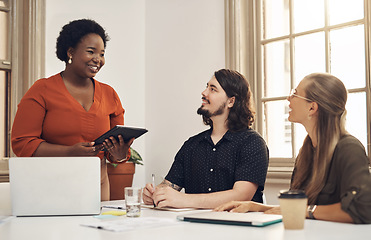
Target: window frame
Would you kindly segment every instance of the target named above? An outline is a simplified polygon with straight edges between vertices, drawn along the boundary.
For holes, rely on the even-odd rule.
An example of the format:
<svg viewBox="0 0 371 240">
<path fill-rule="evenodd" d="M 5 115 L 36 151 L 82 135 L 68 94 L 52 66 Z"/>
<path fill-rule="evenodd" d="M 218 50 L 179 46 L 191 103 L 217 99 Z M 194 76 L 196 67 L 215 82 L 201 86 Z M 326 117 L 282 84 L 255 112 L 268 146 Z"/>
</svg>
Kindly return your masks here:
<svg viewBox="0 0 371 240">
<path fill-rule="evenodd" d="M 256 1 L 244 0 L 225 0 L 226 58 L 226 67 L 239 71 L 247 77 L 250 83 L 256 105 L 256 121 L 253 128 L 263 135 L 263 102 L 270 100 L 284 100 L 287 96 L 282 96 L 271 98 L 264 98 L 262 95 L 262 56 L 262 47 L 261 42 L 265 43 L 283 39 L 282 37 L 274 38 L 261 41 L 260 22 L 261 16 L 260 10 L 261 6 L 261 0 Z M 371 140 L 371 104 L 370 87 L 371 83 L 370 76 L 371 62 L 370 64 L 371 26 L 371 5 L 370 0 L 364 0 L 364 19 L 331 26 L 326 26 L 322 28 L 293 34 L 290 30 L 291 38 L 302 35 L 321 31 L 325 30 L 328 38 L 329 31 L 335 29 L 353 24 L 364 24 L 365 42 L 365 67 L 366 71 L 365 76 L 366 80 L 366 84 L 365 88 L 351 89 L 348 92 L 353 93 L 363 91 L 366 93 L 367 114 L 367 146 L 369 161 L 371 158 L 371 148 L 370 144 Z M 268 177 L 285 179 L 289 179 L 294 165 L 295 157 L 289 158 L 272 158 L 271 156 L 268 171 Z M 291 85 L 294 85 L 293 51 L 290 51 L 290 63 Z M 326 43 L 326 71 L 329 71 L 329 49 Z M 295 143 L 293 133 L 291 137 L 293 145 Z M 292 151 L 294 157 L 295 146 L 293 146 Z M 294 131 L 293 122 L 290 128 Z M 290 0 L 290 8 L 292 8 L 292 0 Z M 292 40 L 289 47 L 292 49 Z M 290 23 L 291 27 L 293 23 Z"/>
<path fill-rule="evenodd" d="M 269 39 L 262 39 L 260 30 L 262 22 L 261 10 L 261 4 L 263 0 L 259 0 L 255 6 L 256 20 L 256 43 L 257 54 L 255 61 L 262 64 L 256 64 L 257 80 L 258 84 L 256 85 L 257 91 L 262 92 L 263 77 L 262 72 L 263 64 L 262 49 L 265 44 L 288 39 L 290 46 L 290 83 L 293 88 L 294 86 L 295 75 L 294 70 L 294 38 L 314 33 L 324 32 L 326 44 L 325 46 L 326 66 L 326 72 L 330 72 L 330 42 L 329 37 L 330 31 L 347 27 L 359 25 L 364 25 L 365 40 L 365 56 L 366 84 L 364 88 L 359 88 L 349 89 L 349 93 L 366 92 L 367 126 L 367 146 L 365 146 L 370 154 L 371 150 L 370 143 L 370 118 L 371 114 L 370 89 L 370 30 L 371 24 L 369 23 L 370 15 L 370 5 L 368 0 L 364 0 L 364 18 L 362 19 L 334 25 L 332 26 L 328 26 L 328 13 L 325 17 L 325 26 L 321 28 L 297 33 L 293 33 L 293 1 L 289 0 L 290 22 L 290 31 L 288 35 Z M 294 124 L 291 122 L 292 158 L 270 158 L 270 167 L 293 167 L 293 166 L 297 152 L 295 152 L 295 131 Z M 287 96 L 273 97 L 262 97 L 256 99 L 256 104 L 259 105 L 259 113 L 263 115 L 262 108 L 263 104 L 270 101 L 281 100 L 285 100 Z M 261 119 L 257 129 L 261 134 L 263 131 L 263 123 Z M 327 5 L 327 0 L 324 0 L 326 7 Z"/>
<path fill-rule="evenodd" d="M 4 142 L 4 151 L 5 155 L 8 155 L 10 150 L 10 145 L 8 142 L 10 138 L 10 137 L 7 130 L 8 130 L 10 125 L 10 121 L 9 114 L 7 114 L 9 111 L 9 105 L 8 103 L 10 102 L 8 90 L 10 86 L 10 81 L 9 83 L 11 68 L 11 58 L 10 60 L 11 52 L 11 34 L 7 34 L 8 41 L 7 39 L 8 44 L 6 48 L 7 48 L 8 57 L 3 59 L 0 59 L 0 70 L 5 72 L 6 77 L 5 88 L 7 92 L 5 94 L 5 102 L 6 106 L 4 106 L 5 114 L 4 124 L 5 124 L 4 128 L 1 126 L 2 129 L 4 129 L 5 141 Z M 5 7 L 0 7 L 0 12 L 4 12 L 7 13 L 8 17 L 8 29 L 11 29 L 11 9 L 10 5 Z"/>
<path fill-rule="evenodd" d="M 38 79 L 44 76 L 45 68 L 45 0 L 9 0 L 10 5 L 8 10 L 10 13 L 10 25 L 9 29 L 10 35 L 10 47 L 10 59 L 6 61 L 6 65 L 1 60 L 0 68 L 7 68 L 9 81 L 8 86 L 7 126 L 8 136 L 7 142 L 9 149 L 8 156 L 0 156 L 0 182 L 9 181 L 8 158 L 15 155 L 10 148 L 10 132 L 15 115 L 17 110 L 17 106 L 23 96 L 32 84 Z"/>
</svg>

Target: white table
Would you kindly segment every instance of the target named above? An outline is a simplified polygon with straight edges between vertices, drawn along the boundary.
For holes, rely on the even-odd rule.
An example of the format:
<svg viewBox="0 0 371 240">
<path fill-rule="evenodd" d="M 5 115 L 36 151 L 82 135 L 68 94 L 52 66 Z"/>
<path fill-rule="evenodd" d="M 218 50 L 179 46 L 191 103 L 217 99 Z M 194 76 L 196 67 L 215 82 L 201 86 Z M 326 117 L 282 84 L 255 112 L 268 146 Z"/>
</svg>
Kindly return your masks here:
<svg viewBox="0 0 371 240">
<path fill-rule="evenodd" d="M 102 240 L 111 239 L 139 240 L 143 239 L 150 240 L 158 239 L 165 240 L 186 240 L 210 239 L 215 240 L 221 239 L 226 240 L 250 239 L 253 240 L 263 239 L 267 240 L 272 239 L 276 240 L 285 239 L 325 240 L 332 239 L 343 240 L 356 239 L 370 239 L 371 235 L 371 225 L 360 225 L 336 223 L 313 220 L 306 220 L 304 230 L 285 230 L 282 223 L 275 224 L 265 227 L 252 227 L 197 223 L 190 223 L 186 222 L 181 224 L 132 231 L 122 232 L 114 232 L 81 226 L 80 224 L 100 220 L 91 216 L 71 216 L 67 217 L 15 217 L 8 221 L 0 225 L 0 240 L 22 240 L 26 239 L 49 240 L 72 240 L 76 239 L 81 240 Z M 142 217 L 151 217 L 170 218 L 175 219 L 178 214 L 183 214 L 186 212 L 177 212 L 161 211 L 149 209 L 142 209 Z"/>
</svg>

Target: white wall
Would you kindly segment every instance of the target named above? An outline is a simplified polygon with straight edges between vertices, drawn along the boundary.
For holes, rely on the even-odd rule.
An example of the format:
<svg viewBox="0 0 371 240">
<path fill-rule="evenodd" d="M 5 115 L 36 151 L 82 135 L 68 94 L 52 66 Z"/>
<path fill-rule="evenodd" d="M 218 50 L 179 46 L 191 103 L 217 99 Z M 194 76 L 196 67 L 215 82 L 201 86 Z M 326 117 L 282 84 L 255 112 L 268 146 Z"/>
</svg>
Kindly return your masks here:
<svg viewBox="0 0 371 240">
<path fill-rule="evenodd" d="M 186 1 L 180 0 L 158 0 L 154 1 L 148 0 L 146 4 L 146 97 L 146 122 L 149 132 L 146 137 L 146 181 L 148 182 L 152 172 L 159 177 L 156 181 L 161 182 L 161 177 L 167 174 L 176 153 L 184 142 L 191 136 L 205 129 L 200 116 L 196 114 L 197 109 L 201 104 L 201 93 L 215 71 L 225 66 L 224 14 L 224 0 L 190 0 Z"/>
<path fill-rule="evenodd" d="M 66 0 L 62 1 L 48 0 L 46 4 L 46 77 L 64 70 L 64 64 L 55 57 L 55 47 L 56 39 L 62 26 L 72 20 L 83 18 L 90 18 L 95 20 L 106 29 L 111 39 L 107 44 L 106 55 L 106 64 L 98 74 L 95 79 L 110 84 L 118 92 L 125 110 L 125 124 L 133 126 L 143 126 L 150 130 L 147 134 L 135 141 L 133 147 L 141 153 L 145 163 L 144 167 L 137 167 L 133 185 L 142 186 L 148 181 L 151 173 L 161 176 L 165 175 L 170 167 L 175 154 L 185 140 L 192 135 L 204 129 L 201 118 L 195 113 L 200 104 L 201 93 L 214 71 L 224 67 L 225 58 L 224 49 L 224 0 L 125 0 L 119 1 L 79 0 Z"/>
</svg>

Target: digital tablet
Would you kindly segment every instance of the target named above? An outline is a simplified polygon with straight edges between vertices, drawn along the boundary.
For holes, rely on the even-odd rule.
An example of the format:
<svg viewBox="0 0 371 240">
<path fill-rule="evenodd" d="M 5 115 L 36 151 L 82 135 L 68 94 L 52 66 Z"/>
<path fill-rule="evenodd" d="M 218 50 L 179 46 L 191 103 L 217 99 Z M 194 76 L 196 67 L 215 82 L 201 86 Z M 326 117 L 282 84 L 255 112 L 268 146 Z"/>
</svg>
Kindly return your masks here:
<svg viewBox="0 0 371 240">
<path fill-rule="evenodd" d="M 133 138 L 137 138 L 149 131 L 148 130 L 143 128 L 129 127 L 121 125 L 117 125 L 99 137 L 98 138 L 94 140 L 96 146 L 97 145 L 101 144 L 105 141 L 104 140 L 112 136 L 118 141 L 118 135 L 122 135 L 123 138 L 125 142 L 126 142 Z"/>
<path fill-rule="evenodd" d="M 282 220 L 282 215 L 269 214 L 265 214 L 261 212 L 235 213 L 237 212 L 218 212 L 211 211 L 207 212 L 194 213 L 183 215 L 178 215 L 177 218 L 179 220 L 201 223 L 207 223 L 224 224 L 231 225 L 248 226 L 252 226 L 261 227 L 281 222 Z"/>
</svg>

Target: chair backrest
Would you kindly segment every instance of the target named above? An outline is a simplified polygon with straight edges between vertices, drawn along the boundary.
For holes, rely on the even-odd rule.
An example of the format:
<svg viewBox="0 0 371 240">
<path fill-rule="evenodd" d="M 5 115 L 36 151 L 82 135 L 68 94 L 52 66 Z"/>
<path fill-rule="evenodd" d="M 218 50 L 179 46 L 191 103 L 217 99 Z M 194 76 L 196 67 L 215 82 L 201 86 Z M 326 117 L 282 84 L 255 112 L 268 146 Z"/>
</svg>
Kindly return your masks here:
<svg viewBox="0 0 371 240">
<path fill-rule="evenodd" d="M 9 182 L 1 182 L 0 185 L 0 215 L 11 215 L 11 204 L 10 191 L 10 187 Z"/>
</svg>

